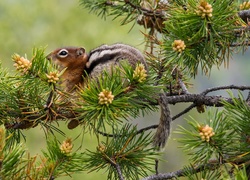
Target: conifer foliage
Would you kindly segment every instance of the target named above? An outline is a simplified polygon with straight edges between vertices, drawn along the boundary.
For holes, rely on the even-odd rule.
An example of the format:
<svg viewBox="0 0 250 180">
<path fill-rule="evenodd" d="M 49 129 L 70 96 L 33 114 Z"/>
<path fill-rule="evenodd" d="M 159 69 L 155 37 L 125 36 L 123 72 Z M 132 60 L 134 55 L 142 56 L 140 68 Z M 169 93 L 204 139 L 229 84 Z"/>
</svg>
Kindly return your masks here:
<svg viewBox="0 0 250 180">
<path fill-rule="evenodd" d="M 250 92 L 248 97 L 244 97 L 242 91 L 250 91 L 250 86 L 239 86 L 233 85 L 212 87 L 194 95 L 188 91 L 191 80 L 200 72 L 205 75 L 210 75 L 212 67 L 228 66 L 232 55 L 240 50 L 244 52 L 249 42 L 249 28 L 250 8 L 249 2 L 242 2 L 235 0 L 100 0 L 80 0 L 81 5 L 92 13 L 105 18 L 110 15 L 116 19 L 122 19 L 122 25 L 132 24 L 145 27 L 147 33 L 143 33 L 149 70 L 146 72 L 144 65 L 138 64 L 134 69 L 125 62 L 119 67 L 113 67 L 110 72 L 104 71 L 102 75 L 95 80 L 86 79 L 87 85 L 80 87 L 72 94 L 64 91 L 60 84 L 60 76 L 64 73 L 65 69 L 61 71 L 47 60 L 43 48 L 33 48 L 33 57 L 24 57 L 18 54 L 12 56 L 13 64 L 17 71 L 15 75 L 11 75 L 1 66 L 0 74 L 0 179 L 54 179 L 61 176 L 85 171 L 87 172 L 106 171 L 108 179 L 142 179 L 146 180 L 179 178 L 183 175 L 189 179 L 249 179 L 249 168 L 250 116 Z M 190 164 L 175 172 L 158 173 L 158 159 L 162 159 L 158 149 L 166 144 L 165 139 L 158 144 L 154 142 L 156 129 L 163 129 L 164 138 L 168 138 L 171 122 L 195 108 L 204 115 L 204 121 L 191 117 L 187 119 L 188 127 L 179 126 L 173 133 L 181 134 L 179 140 L 181 147 L 189 156 Z M 69 130 L 81 126 L 84 133 L 92 133 L 97 140 L 96 149 L 79 150 L 74 151 L 74 140 L 67 138 L 61 143 L 52 135 L 56 133 L 65 134 L 55 124 L 59 121 L 67 121 Z M 32 128 L 38 128 L 38 126 L 43 128 L 47 137 L 47 149 L 42 151 L 41 157 L 30 157 L 25 148 L 22 139 L 22 131 Z M 138 129 L 133 123 L 133 119 L 157 110 L 161 110 L 161 121 L 169 121 Z M 176 115 L 169 114 L 169 105 L 174 105 L 184 101 L 192 104 Z M 220 90 L 228 90 L 228 97 L 207 95 Z M 239 94 L 235 96 L 229 90 L 239 90 Z"/>
</svg>

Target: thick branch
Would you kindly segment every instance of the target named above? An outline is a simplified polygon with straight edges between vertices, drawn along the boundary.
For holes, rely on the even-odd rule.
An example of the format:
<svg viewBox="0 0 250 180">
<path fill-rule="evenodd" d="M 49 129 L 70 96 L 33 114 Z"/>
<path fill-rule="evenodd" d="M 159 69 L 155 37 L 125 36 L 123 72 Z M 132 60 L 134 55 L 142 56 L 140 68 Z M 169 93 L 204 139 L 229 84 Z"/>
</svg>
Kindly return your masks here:
<svg viewBox="0 0 250 180">
<path fill-rule="evenodd" d="M 227 163 L 229 162 L 232 164 L 238 165 L 245 165 L 245 166 L 250 164 L 249 158 L 247 158 L 235 155 L 238 157 L 236 158 L 234 158 L 225 160 L 221 160 L 211 159 L 207 164 L 203 164 L 178 170 L 174 172 L 164 173 L 157 174 L 146 177 L 141 180 L 162 180 L 171 179 L 183 176 L 185 176 L 187 171 L 190 175 L 198 173 L 205 170 L 212 170 L 216 169 L 222 165 Z M 231 160 L 234 159 L 233 161 Z M 231 170 L 233 170 L 232 168 Z M 244 166 L 241 166 L 242 167 Z"/>
<path fill-rule="evenodd" d="M 207 106 L 214 106 L 219 107 L 223 106 L 222 102 L 223 100 L 232 104 L 233 104 L 233 102 L 231 98 L 229 98 L 218 96 L 206 96 L 206 94 L 207 94 L 214 91 L 229 89 L 234 89 L 243 91 L 246 90 L 250 90 L 250 86 L 242 86 L 231 85 L 227 86 L 221 86 L 207 89 L 200 94 L 188 94 L 182 95 L 168 96 L 164 96 L 166 97 L 169 104 L 171 104 L 193 102 L 189 107 L 183 110 L 183 111 L 172 117 L 172 121 L 173 121 L 191 110 L 192 109 L 198 105 L 202 105 L 203 104 Z M 137 133 L 139 134 L 145 131 L 146 131 L 158 128 L 158 124 L 156 124 L 140 129 Z M 249 100 L 250 95 L 249 95 L 246 101 L 248 102 Z"/>
<path fill-rule="evenodd" d="M 194 103 L 199 105 L 203 104 L 207 106 L 214 106 L 219 107 L 223 106 L 222 101 L 226 101 L 230 103 L 233 103 L 231 98 L 228 98 L 220 96 L 205 96 L 201 94 L 188 94 L 184 95 L 174 96 L 166 97 L 169 104 L 174 104 L 183 102 L 184 103 L 190 102 L 194 102 Z"/>
<path fill-rule="evenodd" d="M 212 170 L 219 166 L 220 164 L 221 163 L 216 160 L 212 160 L 207 164 L 205 165 L 201 165 L 195 168 L 193 167 L 188 168 L 179 170 L 174 172 L 165 173 L 161 173 L 154 175 L 149 176 L 142 179 L 143 180 L 161 180 L 170 179 L 178 177 L 184 176 L 187 171 L 192 174 L 194 174 L 203 171 L 204 169 L 208 169 Z"/>
</svg>

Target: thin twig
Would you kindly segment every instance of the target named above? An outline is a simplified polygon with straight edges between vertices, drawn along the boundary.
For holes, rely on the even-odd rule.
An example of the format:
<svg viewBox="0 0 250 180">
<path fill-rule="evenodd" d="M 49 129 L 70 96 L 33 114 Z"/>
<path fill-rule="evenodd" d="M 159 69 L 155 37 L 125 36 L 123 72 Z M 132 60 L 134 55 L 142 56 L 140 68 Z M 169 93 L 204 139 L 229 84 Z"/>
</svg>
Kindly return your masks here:
<svg viewBox="0 0 250 180">
<path fill-rule="evenodd" d="M 106 137 L 120 137 L 118 136 L 122 137 L 122 135 L 119 135 L 111 134 L 100 131 L 97 129 L 96 131 L 97 133 L 102 135 Z"/>
<path fill-rule="evenodd" d="M 207 89 L 202 92 L 201 95 L 205 95 L 211 92 L 220 90 L 231 89 L 235 89 L 243 91 L 246 90 L 250 90 L 250 86 L 239 86 L 233 85 L 229 85 L 227 86 L 222 86 L 210 88 Z"/>
<path fill-rule="evenodd" d="M 159 160 L 157 159 L 155 159 L 155 171 L 157 176 L 159 174 L 158 169 Z"/>
<path fill-rule="evenodd" d="M 53 100 L 54 90 L 51 90 L 51 91 L 47 100 L 44 110 L 48 110 L 51 106 L 53 104 Z"/>
<path fill-rule="evenodd" d="M 246 42 L 238 43 L 234 43 L 230 44 L 230 47 L 234 47 L 245 46 L 250 46 L 250 42 L 248 41 L 244 41 Z"/>
<path fill-rule="evenodd" d="M 172 121 L 176 119 L 185 114 L 195 107 L 196 107 L 196 104 L 191 104 L 190 106 L 185 109 L 181 112 L 172 117 Z"/>
<path fill-rule="evenodd" d="M 187 108 L 181 112 L 176 115 L 172 117 L 172 121 L 178 118 L 186 113 L 196 106 L 197 105 L 193 104 L 191 105 Z M 158 124 L 156 124 L 154 125 L 148 126 L 137 131 L 137 134 L 139 134 L 145 131 L 154 129 L 158 128 Z"/>
<path fill-rule="evenodd" d="M 137 131 L 137 134 L 139 134 L 145 131 L 158 128 L 158 124 L 153 125 L 149 126 L 148 126 Z"/>
<path fill-rule="evenodd" d="M 178 77 L 178 82 L 181 88 L 185 95 L 186 94 L 190 94 L 185 84 L 180 77 L 179 79 Z"/>
<path fill-rule="evenodd" d="M 158 124 L 153 125 L 149 126 L 148 126 L 137 131 L 136 134 L 137 135 L 142 133 L 148 130 L 150 130 L 158 128 Z M 100 130 L 97 130 L 95 131 L 102 135 L 106 137 L 121 137 L 122 135 L 111 134 L 99 131 Z"/>
<path fill-rule="evenodd" d="M 119 180 L 124 180 L 124 178 L 122 174 L 121 169 L 119 165 L 120 164 L 115 163 L 117 164 L 113 164 L 113 165 L 115 168 L 118 174 Z"/>
<path fill-rule="evenodd" d="M 197 105 L 193 104 L 191 105 L 187 108 L 181 112 L 176 115 L 172 117 L 172 121 L 178 118 L 188 112 L 196 106 Z M 146 131 L 158 128 L 158 124 L 156 124 L 154 125 L 148 126 L 139 130 L 138 130 L 136 134 L 140 134 Z M 96 130 L 98 133 L 106 137 L 111 137 L 120 136 L 118 135 L 111 134 L 103 132 L 102 132 L 98 130 Z"/>
</svg>

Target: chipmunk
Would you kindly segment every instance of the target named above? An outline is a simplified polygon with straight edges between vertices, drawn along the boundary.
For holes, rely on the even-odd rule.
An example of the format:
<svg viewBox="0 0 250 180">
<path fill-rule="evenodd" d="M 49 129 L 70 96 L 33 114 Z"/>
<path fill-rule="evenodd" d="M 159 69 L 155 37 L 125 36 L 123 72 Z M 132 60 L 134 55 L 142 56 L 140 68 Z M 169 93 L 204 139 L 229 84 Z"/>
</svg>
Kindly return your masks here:
<svg viewBox="0 0 250 180">
<path fill-rule="evenodd" d="M 47 54 L 47 59 L 52 61 L 54 64 L 58 65 L 60 70 L 66 69 L 61 77 L 62 81 L 61 83 L 64 88 L 66 92 L 70 92 L 77 86 L 83 84 L 83 80 L 84 70 L 90 78 L 98 77 L 102 72 L 104 70 L 111 67 L 113 65 L 119 65 L 121 60 L 127 60 L 134 68 L 137 62 L 142 62 L 147 70 L 147 65 L 143 55 L 139 50 L 131 46 L 125 44 L 121 44 L 117 43 L 112 45 L 102 45 L 92 50 L 88 53 L 86 53 L 85 49 L 81 47 L 66 47 L 57 49 L 52 52 L 48 55 Z"/>
<path fill-rule="evenodd" d="M 135 67 L 138 62 L 141 62 L 144 66 L 147 71 L 148 68 L 146 62 L 142 53 L 137 49 L 131 46 L 124 44 L 119 43 L 111 45 L 102 45 L 92 50 L 88 53 L 86 53 L 85 49 L 81 47 L 66 47 L 57 49 L 50 53 L 47 57 L 47 59 L 58 65 L 60 70 L 66 69 L 61 77 L 62 81 L 61 83 L 65 89 L 66 92 L 70 92 L 75 89 L 75 87 L 83 84 L 84 82 L 83 77 L 85 72 L 92 79 L 98 77 L 105 70 L 109 70 L 109 68 L 115 65 L 119 65 L 121 60 L 126 60 L 131 66 Z M 160 147 L 165 145 L 167 138 L 169 134 L 170 122 L 171 119 L 169 110 L 162 112 L 168 108 L 164 101 L 160 99 L 159 103 L 162 111 L 159 125 L 156 133 L 154 139 L 154 145 Z"/>
</svg>

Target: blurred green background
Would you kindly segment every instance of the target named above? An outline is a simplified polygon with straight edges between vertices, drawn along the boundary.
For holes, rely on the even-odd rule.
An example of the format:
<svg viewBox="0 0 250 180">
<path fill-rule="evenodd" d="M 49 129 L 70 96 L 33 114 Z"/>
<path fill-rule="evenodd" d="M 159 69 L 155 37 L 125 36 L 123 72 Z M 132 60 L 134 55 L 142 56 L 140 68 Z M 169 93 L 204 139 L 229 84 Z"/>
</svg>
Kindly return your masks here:
<svg viewBox="0 0 250 180">
<path fill-rule="evenodd" d="M 78 0 L 21 0 L 0 0 L 0 59 L 4 67 L 9 69 L 10 73 L 14 71 L 11 55 L 15 53 L 22 55 L 26 54 L 30 59 L 33 47 L 46 47 L 46 53 L 48 53 L 56 48 L 64 46 L 83 46 L 88 51 L 102 44 L 109 44 L 117 42 L 123 42 L 134 46 L 144 51 L 144 38 L 141 32 L 145 30 L 136 25 L 131 31 L 132 24 L 121 26 L 118 18 L 112 22 L 112 18 L 107 18 L 105 21 L 96 15 L 90 14 L 80 6 Z M 240 85 L 249 84 L 248 76 L 249 72 L 246 67 L 250 65 L 248 56 L 249 52 L 244 57 L 240 55 L 233 57 L 236 59 L 230 63 L 229 69 L 213 70 L 210 78 L 200 75 L 199 74 L 194 82 L 194 87 L 189 91 L 194 92 L 200 92 L 206 88 L 221 85 L 237 84 Z M 164 160 L 160 165 L 160 172 L 165 172 L 174 171 L 180 169 L 182 165 L 187 163 L 185 155 L 183 154 L 176 141 L 174 141 L 176 135 L 172 134 L 169 141 L 160 158 Z M 40 154 L 40 150 L 45 148 L 45 136 L 43 130 L 36 127 L 36 128 L 25 131 L 27 148 L 32 155 Z M 71 177 L 63 177 L 58 179 L 83 179 L 87 180 L 96 179 L 105 179 L 106 175 L 104 171 L 102 172 L 97 172 L 77 174 Z M 95 149 L 96 145 L 94 138 L 90 135 L 85 135 L 77 139 L 75 143 L 75 149 L 82 145 L 82 148 Z M 140 127 L 144 127 L 151 124 L 157 124 L 159 120 L 159 112 L 157 112 L 133 121 Z M 64 123 L 60 123 L 60 129 L 65 132 L 68 137 L 75 138 L 83 132 L 80 127 L 69 131 Z M 184 104 L 170 107 L 174 115 L 188 105 Z M 185 125 L 184 117 L 188 117 L 187 115 L 173 122 L 173 131 L 178 124 Z M 204 115 L 200 115 L 193 109 L 192 114 L 198 119 L 204 119 Z M 64 140 L 63 136 L 58 135 L 59 140 Z"/>
</svg>

